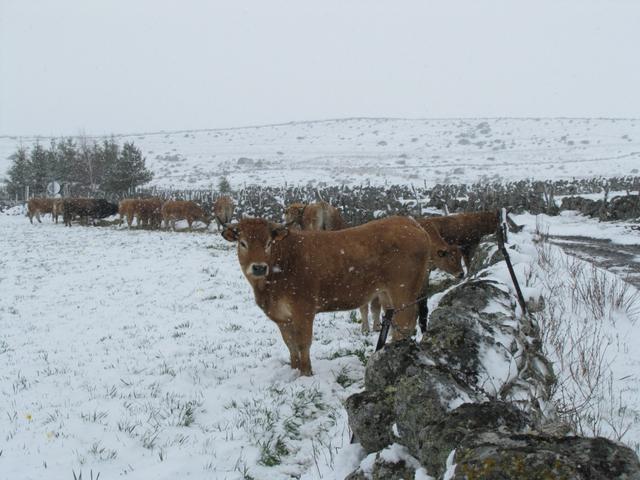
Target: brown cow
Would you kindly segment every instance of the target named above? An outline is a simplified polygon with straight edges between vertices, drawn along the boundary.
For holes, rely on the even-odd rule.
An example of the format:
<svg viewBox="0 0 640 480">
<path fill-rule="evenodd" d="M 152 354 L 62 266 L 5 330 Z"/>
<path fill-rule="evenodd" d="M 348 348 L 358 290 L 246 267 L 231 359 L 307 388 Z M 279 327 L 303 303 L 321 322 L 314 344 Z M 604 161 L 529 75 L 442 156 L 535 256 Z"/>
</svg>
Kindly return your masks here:
<svg viewBox="0 0 640 480">
<path fill-rule="evenodd" d="M 52 214 L 52 221 L 53 219 L 53 198 L 33 198 L 28 200 L 27 209 L 27 215 L 29 218 L 31 223 L 33 224 L 33 217 L 35 216 L 39 223 L 42 223 L 40 218 L 40 214 L 45 214 L 47 213 Z"/>
<path fill-rule="evenodd" d="M 474 254 L 483 236 L 491 234 L 497 231 L 500 219 L 499 211 L 485 211 L 481 212 L 462 213 L 449 216 L 421 218 L 418 221 L 422 227 L 431 226 L 436 228 L 440 235 L 447 243 L 459 246 L 462 253 L 467 268 L 469 268 Z"/>
<path fill-rule="evenodd" d="M 53 200 L 52 213 L 53 220 L 54 220 L 57 225 L 59 218 L 60 215 L 63 215 L 64 203 L 64 199 L 62 198 L 57 198 Z"/>
<path fill-rule="evenodd" d="M 428 236 L 432 246 L 436 252 L 433 263 L 430 267 L 424 284 L 423 291 L 426 292 L 429 286 L 429 277 L 432 269 L 440 269 L 461 279 L 464 274 L 461 264 L 462 260 L 461 251 L 457 245 L 451 245 L 444 241 L 435 227 L 421 224 Z M 370 303 L 370 307 L 373 319 L 373 330 L 376 331 L 380 330 L 380 316 L 381 308 L 380 299 L 376 297 Z M 369 326 L 368 317 L 369 305 L 362 305 L 360 310 L 362 321 L 362 333 L 369 333 Z M 428 313 L 426 302 L 420 305 L 420 326 L 422 331 L 425 332 Z"/>
<path fill-rule="evenodd" d="M 135 215 L 136 204 L 137 200 L 135 199 L 124 199 L 119 202 L 118 211 L 121 224 L 125 216 L 129 228 L 131 228 Z"/>
<path fill-rule="evenodd" d="M 277 324 L 290 353 L 291 367 L 300 370 L 303 375 L 312 375 L 309 353 L 312 337 L 313 320 L 317 313 L 355 309 L 379 295 L 385 308 L 398 309 L 393 319 L 393 339 L 397 340 L 411 335 L 416 327 L 416 300 L 420 297 L 429 269 L 436 264 L 454 260 L 444 252 L 440 257 L 425 231 L 412 219 L 404 217 L 390 217 L 353 228 L 336 231 L 300 231 L 257 218 L 248 218 L 227 226 L 222 234 L 225 239 L 238 242 L 238 258 L 243 273 L 253 289 L 257 305 Z"/>
<path fill-rule="evenodd" d="M 346 228 L 347 226 L 342 217 L 339 210 L 326 202 L 322 201 L 310 204 L 296 203 L 289 205 L 285 211 L 285 221 L 287 225 L 292 225 L 305 230 L 340 230 Z"/>
<path fill-rule="evenodd" d="M 296 203 L 290 204 L 285 211 L 285 221 L 287 225 L 292 226 L 306 230 L 340 230 L 347 227 L 338 209 L 325 202 L 319 202 L 310 204 Z M 380 318 L 381 306 L 378 298 L 374 297 L 371 301 L 371 311 L 373 318 L 373 326 L 374 330 L 380 330 Z M 369 332 L 369 302 L 359 307 L 361 318 L 361 330 L 364 334 Z"/>
<path fill-rule="evenodd" d="M 164 203 L 161 210 L 165 227 L 167 229 L 170 221 L 174 231 L 176 220 L 186 219 L 190 230 L 192 230 L 192 225 L 194 221 L 200 221 L 209 226 L 211 221 L 211 218 L 199 205 L 192 201 L 185 201 L 171 200 Z"/>
<path fill-rule="evenodd" d="M 162 212 L 162 208 L 163 202 L 161 198 L 153 198 L 139 199 L 134 202 L 134 213 L 137 217 L 137 225 L 139 226 L 146 225 L 155 228 L 160 228 L 163 219 Z"/>
<path fill-rule="evenodd" d="M 216 222 L 217 223 L 218 231 L 220 231 L 221 227 L 225 225 L 231 221 L 233 215 L 234 209 L 234 203 L 232 198 L 228 196 L 220 196 L 215 202 L 213 207 L 213 211 Z"/>
</svg>

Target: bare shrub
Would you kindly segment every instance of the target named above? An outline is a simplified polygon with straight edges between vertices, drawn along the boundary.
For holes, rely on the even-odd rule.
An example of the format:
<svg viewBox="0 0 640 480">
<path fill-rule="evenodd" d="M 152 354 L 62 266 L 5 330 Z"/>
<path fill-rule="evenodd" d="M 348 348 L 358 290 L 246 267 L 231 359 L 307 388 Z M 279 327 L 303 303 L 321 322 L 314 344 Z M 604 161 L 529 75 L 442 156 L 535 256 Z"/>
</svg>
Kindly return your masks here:
<svg viewBox="0 0 640 480">
<path fill-rule="evenodd" d="M 588 263 L 561 253 L 559 249 L 548 242 L 548 234 L 541 224 L 537 224 L 536 247 L 539 256 L 531 269 L 536 271 L 535 279 L 527 281 L 542 288 L 545 308 L 534 315 L 540 327 L 545 354 L 555 362 L 558 380 L 553 396 L 558 415 L 576 432 L 583 435 L 604 435 L 621 442 L 632 426 L 640 421 L 637 413 L 628 408 L 621 393 L 614 388 L 614 378 L 610 363 L 616 345 L 609 332 L 624 315 L 634 324 L 637 320 L 640 301 L 637 291 L 625 281 Z"/>
</svg>

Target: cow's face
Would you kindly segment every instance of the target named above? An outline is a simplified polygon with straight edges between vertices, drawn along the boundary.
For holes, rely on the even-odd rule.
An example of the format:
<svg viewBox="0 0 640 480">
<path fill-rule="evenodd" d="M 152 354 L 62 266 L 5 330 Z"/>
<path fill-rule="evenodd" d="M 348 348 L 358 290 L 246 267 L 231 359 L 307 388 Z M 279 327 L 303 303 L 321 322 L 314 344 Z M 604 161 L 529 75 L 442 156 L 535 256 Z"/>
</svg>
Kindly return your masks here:
<svg viewBox="0 0 640 480">
<path fill-rule="evenodd" d="M 464 270 L 462 266 L 462 255 L 458 246 L 454 245 L 447 245 L 445 246 L 441 246 L 436 249 L 435 254 L 433 258 L 433 262 L 436 267 L 458 278 L 462 278 L 464 275 Z"/>
<path fill-rule="evenodd" d="M 248 218 L 242 220 L 238 223 L 227 225 L 221 234 L 226 240 L 238 243 L 238 259 L 244 274 L 250 281 L 267 277 L 273 270 L 273 261 L 271 253 L 273 244 L 283 239 L 288 233 L 287 228 L 281 225 L 275 224 L 259 218 Z"/>
<path fill-rule="evenodd" d="M 301 228 L 303 221 L 303 216 L 305 205 L 301 203 L 293 203 L 288 206 L 285 211 L 284 217 L 286 225 L 290 225 L 294 227 Z"/>
</svg>

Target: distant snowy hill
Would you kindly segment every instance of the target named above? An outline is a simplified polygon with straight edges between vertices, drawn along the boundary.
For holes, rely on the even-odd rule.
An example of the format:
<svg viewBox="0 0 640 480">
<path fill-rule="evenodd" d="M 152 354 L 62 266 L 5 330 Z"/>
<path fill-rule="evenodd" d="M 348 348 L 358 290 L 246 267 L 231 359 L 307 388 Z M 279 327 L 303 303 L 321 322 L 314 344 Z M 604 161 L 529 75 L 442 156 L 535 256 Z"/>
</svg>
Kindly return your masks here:
<svg viewBox="0 0 640 480">
<path fill-rule="evenodd" d="M 208 188 L 216 185 L 220 175 L 226 175 L 233 188 L 243 184 L 305 184 L 309 183 L 346 184 L 379 184 L 412 183 L 416 185 L 431 185 L 444 182 L 472 182 L 484 179 L 550 179 L 637 174 L 640 167 L 640 119 L 432 119 L 426 120 L 356 118 L 225 129 L 116 135 L 122 141 L 133 141 L 143 149 L 149 167 L 156 173 L 152 185 L 180 188 Z M 4 175 L 10 163 L 8 157 L 20 143 L 29 146 L 38 140 L 48 145 L 50 138 L 0 136 L 0 178 Z"/>
</svg>

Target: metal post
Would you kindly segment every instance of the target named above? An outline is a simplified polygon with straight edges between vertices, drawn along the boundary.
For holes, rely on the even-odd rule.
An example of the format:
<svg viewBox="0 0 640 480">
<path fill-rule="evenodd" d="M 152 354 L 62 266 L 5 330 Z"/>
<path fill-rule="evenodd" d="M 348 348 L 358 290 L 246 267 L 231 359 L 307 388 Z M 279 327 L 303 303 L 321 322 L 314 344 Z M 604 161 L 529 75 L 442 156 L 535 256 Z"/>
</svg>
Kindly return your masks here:
<svg viewBox="0 0 640 480">
<path fill-rule="evenodd" d="M 506 263 L 514 286 L 516 291 L 518 301 L 522 311 L 523 315 L 526 315 L 526 304 L 518 282 L 506 247 L 504 241 L 504 232 L 506 228 L 506 224 L 501 224 L 498 229 L 497 233 L 498 241 L 499 248 L 505 258 Z"/>
<path fill-rule="evenodd" d="M 394 309 L 386 309 L 383 317 L 381 329 L 377 343 L 375 351 L 382 349 L 385 344 L 391 324 L 394 312 Z"/>
</svg>

